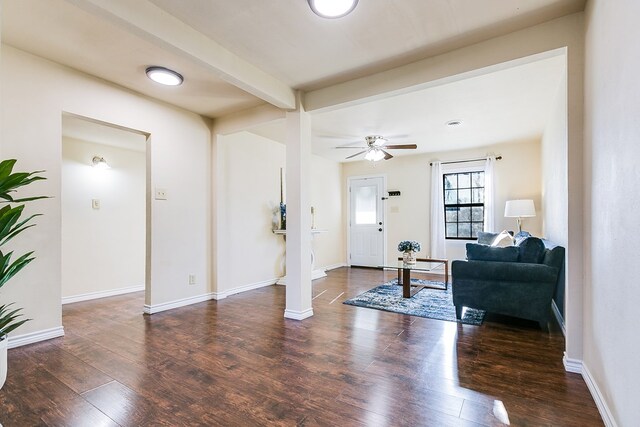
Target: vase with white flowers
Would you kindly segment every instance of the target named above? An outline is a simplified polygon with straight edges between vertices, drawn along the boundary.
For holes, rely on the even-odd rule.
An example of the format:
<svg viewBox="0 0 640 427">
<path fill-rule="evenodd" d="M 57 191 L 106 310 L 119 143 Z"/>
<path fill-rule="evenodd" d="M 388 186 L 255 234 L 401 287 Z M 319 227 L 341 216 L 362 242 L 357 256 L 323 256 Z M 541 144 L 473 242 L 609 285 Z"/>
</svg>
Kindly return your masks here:
<svg viewBox="0 0 640 427">
<path fill-rule="evenodd" d="M 401 241 L 398 245 L 398 251 L 403 252 L 403 262 L 406 264 L 415 264 L 417 259 L 417 252 L 421 250 L 421 244 L 416 241 L 412 241 L 407 240 Z"/>
</svg>

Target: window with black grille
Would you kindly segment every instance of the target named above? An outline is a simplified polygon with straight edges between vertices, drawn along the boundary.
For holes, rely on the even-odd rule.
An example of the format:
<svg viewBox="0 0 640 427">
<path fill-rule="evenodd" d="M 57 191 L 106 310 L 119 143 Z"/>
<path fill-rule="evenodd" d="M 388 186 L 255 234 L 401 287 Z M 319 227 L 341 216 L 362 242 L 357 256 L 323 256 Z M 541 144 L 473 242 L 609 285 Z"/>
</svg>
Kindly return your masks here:
<svg viewBox="0 0 640 427">
<path fill-rule="evenodd" d="M 476 240 L 478 231 L 483 231 L 484 223 L 484 171 L 471 171 L 473 172 L 449 173 L 443 175 L 445 222 L 445 239 Z"/>
</svg>

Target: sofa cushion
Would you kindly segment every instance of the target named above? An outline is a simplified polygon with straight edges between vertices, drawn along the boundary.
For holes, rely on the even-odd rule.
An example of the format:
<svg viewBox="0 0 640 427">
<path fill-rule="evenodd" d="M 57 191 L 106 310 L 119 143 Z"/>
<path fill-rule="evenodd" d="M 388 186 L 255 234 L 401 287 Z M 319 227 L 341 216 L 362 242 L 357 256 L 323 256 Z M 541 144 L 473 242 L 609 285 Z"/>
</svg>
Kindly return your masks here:
<svg viewBox="0 0 640 427">
<path fill-rule="evenodd" d="M 515 242 L 514 238 L 513 237 L 508 231 L 505 230 L 500 233 L 499 233 L 491 244 L 491 246 L 498 247 L 504 247 L 513 246 Z"/>
<path fill-rule="evenodd" d="M 454 260 L 452 263 L 452 273 L 454 288 L 456 281 L 464 280 L 465 281 L 473 280 L 493 282 L 503 281 L 504 282 L 532 282 L 557 283 L 559 269 L 542 264 L 526 264 L 514 262 L 495 262 Z"/>
<path fill-rule="evenodd" d="M 520 231 L 522 232 L 519 232 L 514 235 L 515 243 L 517 245 L 519 245 L 522 241 L 528 237 L 532 236 L 531 235 L 529 232 L 525 231 Z"/>
<path fill-rule="evenodd" d="M 520 240 L 517 246 L 519 250 L 519 262 L 526 263 L 541 263 L 543 259 L 545 251 L 545 246 L 542 240 L 536 237 L 530 236 Z"/>
<path fill-rule="evenodd" d="M 482 231 L 477 234 L 478 238 L 477 242 L 478 244 L 491 245 L 492 243 L 498 235 L 500 233 L 486 232 Z"/>
<path fill-rule="evenodd" d="M 519 248 L 514 246 L 504 247 L 496 247 L 472 243 L 466 243 L 467 260 L 486 261 L 518 262 Z"/>
</svg>

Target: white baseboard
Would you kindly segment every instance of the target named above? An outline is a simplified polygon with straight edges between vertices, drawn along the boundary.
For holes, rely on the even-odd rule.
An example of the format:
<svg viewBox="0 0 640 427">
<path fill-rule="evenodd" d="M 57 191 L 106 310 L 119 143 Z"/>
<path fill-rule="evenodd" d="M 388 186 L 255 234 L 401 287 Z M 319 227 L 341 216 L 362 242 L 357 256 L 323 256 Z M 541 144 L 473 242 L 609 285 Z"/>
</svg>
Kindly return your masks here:
<svg viewBox="0 0 640 427">
<path fill-rule="evenodd" d="M 617 424 L 605 400 L 603 395 L 591 374 L 587 366 L 583 362 L 582 367 L 582 375 L 589 390 L 596 404 L 605 426 L 610 427 L 617 427 Z"/>
<path fill-rule="evenodd" d="M 267 280 L 253 283 L 234 288 L 226 291 L 213 293 L 213 298 L 211 299 L 220 300 L 226 298 L 229 296 L 252 290 L 258 289 L 264 287 L 274 285 L 280 279 L 274 278 Z"/>
<path fill-rule="evenodd" d="M 575 373 L 582 374 L 583 364 L 584 363 L 580 360 L 568 358 L 565 351 L 565 353 L 563 357 L 563 363 L 566 371 L 569 372 Z"/>
<path fill-rule="evenodd" d="M 321 269 L 324 269 L 326 271 L 330 271 L 335 269 L 343 267 L 347 267 L 347 264 L 343 262 L 344 263 L 338 263 L 326 266 Z"/>
<path fill-rule="evenodd" d="M 221 300 L 226 298 L 229 296 L 256 289 L 263 287 L 274 285 L 278 279 L 274 278 L 271 279 L 242 286 L 220 292 L 213 292 L 197 296 L 186 298 L 165 303 L 144 306 L 144 313 L 151 314 L 182 307 L 210 300 Z"/>
<path fill-rule="evenodd" d="M 186 306 L 207 301 L 214 299 L 214 293 L 209 293 L 205 294 L 181 299 L 159 304 L 149 305 L 145 304 L 143 309 L 144 313 L 149 314 L 153 314 L 168 310 L 169 310 Z"/>
<path fill-rule="evenodd" d="M 137 292 L 145 290 L 145 285 L 135 286 L 105 291 L 101 291 L 89 293 L 66 297 L 62 297 L 62 305 L 74 303 L 84 301 L 108 297 L 120 295 L 130 293 Z"/>
<path fill-rule="evenodd" d="M 284 313 L 284 317 L 289 319 L 298 320 L 303 320 L 312 316 L 313 316 L 313 310 L 314 309 L 310 308 L 309 309 L 302 311 L 298 311 L 290 310 L 286 309 Z"/>
<path fill-rule="evenodd" d="M 561 328 L 563 334 L 566 338 L 566 330 L 564 320 L 554 300 L 552 300 L 552 310 L 558 323 Z"/>
<path fill-rule="evenodd" d="M 316 269 L 312 270 L 311 275 L 311 279 L 312 281 L 320 278 L 326 277 L 327 275 L 324 268 L 318 268 L 320 269 Z M 279 278 L 275 284 L 280 285 L 286 285 L 287 276 L 282 276 L 284 277 Z"/>
<path fill-rule="evenodd" d="M 9 336 L 8 349 L 14 348 L 47 340 L 64 336 L 64 330 L 63 325 L 59 327 L 53 328 L 15 336 Z"/>
</svg>

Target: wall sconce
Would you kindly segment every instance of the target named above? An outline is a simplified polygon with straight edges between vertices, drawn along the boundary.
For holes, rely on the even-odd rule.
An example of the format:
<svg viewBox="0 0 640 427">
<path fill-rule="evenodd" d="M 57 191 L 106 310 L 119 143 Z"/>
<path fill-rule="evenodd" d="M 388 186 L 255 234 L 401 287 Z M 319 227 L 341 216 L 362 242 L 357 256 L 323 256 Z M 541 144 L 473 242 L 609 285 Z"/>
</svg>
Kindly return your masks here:
<svg viewBox="0 0 640 427">
<path fill-rule="evenodd" d="M 92 159 L 92 167 L 102 170 L 106 169 L 110 169 L 110 167 L 105 159 L 101 156 L 95 155 Z"/>
</svg>

